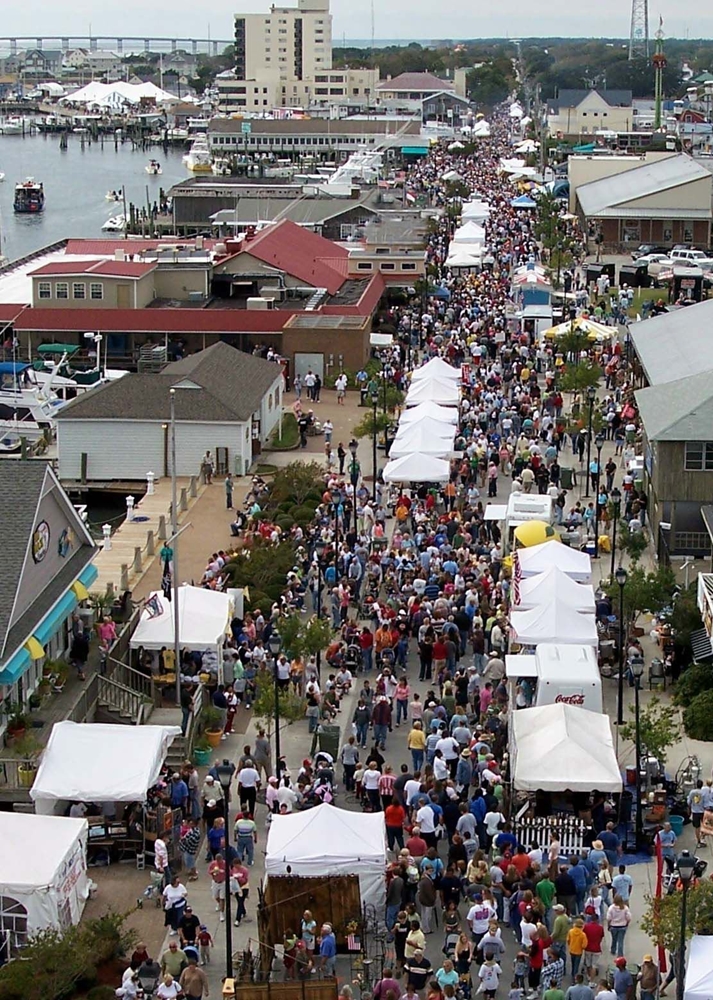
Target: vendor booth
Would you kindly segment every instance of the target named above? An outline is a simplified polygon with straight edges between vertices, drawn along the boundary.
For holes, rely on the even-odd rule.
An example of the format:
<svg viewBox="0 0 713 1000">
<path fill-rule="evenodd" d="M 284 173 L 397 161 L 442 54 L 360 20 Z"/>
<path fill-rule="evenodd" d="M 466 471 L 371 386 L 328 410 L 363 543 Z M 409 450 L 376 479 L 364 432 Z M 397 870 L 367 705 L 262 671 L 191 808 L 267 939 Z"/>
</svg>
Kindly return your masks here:
<svg viewBox="0 0 713 1000">
<path fill-rule="evenodd" d="M 509 690 L 509 706 L 516 706 L 516 686 L 521 683 L 529 693 L 530 698 L 529 705 L 537 707 L 553 704 L 567 704 L 585 708 L 591 711 L 601 713 L 603 709 L 602 683 L 596 654 L 591 646 L 542 643 L 537 646 L 534 654 L 510 654 L 505 657 L 506 674 Z M 517 709 L 523 712 L 530 709 Z"/>
<path fill-rule="evenodd" d="M 424 402 L 432 402 L 444 405 L 458 405 L 460 398 L 460 392 L 457 382 L 451 378 L 438 375 L 431 378 L 426 378 L 412 383 L 408 390 L 405 402 L 406 407 L 414 406 Z"/>
<path fill-rule="evenodd" d="M 590 645 L 597 648 L 599 639 L 594 615 L 583 613 L 563 605 L 544 604 L 524 611 L 513 610 L 510 615 L 510 627 L 514 641 L 523 646 L 536 646 L 542 642 L 561 644 Z"/>
<path fill-rule="evenodd" d="M 450 462 L 445 459 L 432 456 L 412 453 L 388 462 L 383 471 L 384 482 L 408 483 L 412 482 L 429 483 L 438 483 L 447 482 L 450 477 Z"/>
<path fill-rule="evenodd" d="M 156 802 L 146 807 L 148 793 L 158 782 L 168 749 L 181 730 L 176 726 L 85 724 L 63 721 L 54 725 L 30 793 L 37 813 L 44 815 L 63 815 L 74 801 L 87 804 L 89 847 L 95 852 L 100 847 L 106 855 L 128 853 L 141 854 L 151 849 L 159 832 L 166 841 L 170 853 L 176 845 L 181 812 Z"/>
<path fill-rule="evenodd" d="M 685 1000 L 710 1000 L 713 995 L 713 936 L 694 935 L 691 939 L 688 946 L 688 961 L 686 969 L 683 995 Z"/>
<path fill-rule="evenodd" d="M 412 384 L 435 377 L 443 379 L 449 379 L 456 383 L 461 382 L 461 369 L 453 366 L 449 364 L 440 357 L 434 357 L 423 365 L 417 368 L 412 372 L 411 379 Z"/>
<path fill-rule="evenodd" d="M 547 844 L 552 831 L 558 836 L 563 856 L 579 852 L 582 848 L 585 829 L 592 824 L 591 810 L 595 794 L 618 795 L 622 790 L 622 779 L 614 748 L 609 720 L 606 715 L 567 704 L 559 703 L 514 712 L 510 727 L 510 775 L 514 793 L 513 814 L 516 818 L 516 834 L 521 842 Z"/>
<path fill-rule="evenodd" d="M 413 423 L 416 423 L 424 417 L 429 417 L 440 423 L 453 425 L 454 429 L 458 422 L 458 412 L 456 408 L 449 406 L 444 406 L 431 402 L 425 402 L 403 411 L 399 419 L 399 429 Z"/>
<path fill-rule="evenodd" d="M 2 906 L 0 910 L 0 936 L 6 937 L 10 953 L 25 944 L 27 938 L 46 928 L 62 930 L 79 922 L 89 893 L 85 854 L 87 837 L 87 823 L 85 819 L 2 812 L 0 816 L 0 836 L 3 846 L 0 868 L 0 884 L 2 891 Z"/>
<path fill-rule="evenodd" d="M 589 584 L 577 583 L 557 566 L 551 566 L 548 570 L 535 576 L 525 578 L 519 582 L 513 605 L 517 610 L 525 610 L 548 604 L 556 604 L 568 607 L 578 612 L 595 613 L 595 600 L 593 587 Z"/>
<path fill-rule="evenodd" d="M 230 630 L 230 623 L 233 613 L 233 603 L 229 594 L 187 585 L 178 588 L 179 613 L 179 643 L 181 650 L 198 651 L 203 654 L 203 669 L 214 674 L 218 682 L 222 682 L 222 649 L 225 636 Z M 165 597 L 162 592 L 153 592 L 149 598 L 130 641 L 130 646 L 132 650 L 158 651 L 163 648 L 174 650 L 174 614 L 172 602 Z"/>
<path fill-rule="evenodd" d="M 359 932 L 347 929 L 349 925 L 361 926 L 365 915 L 374 920 L 381 919 L 385 902 L 385 869 L 387 861 L 383 813 L 359 813 L 324 804 L 309 810 L 285 815 L 275 815 L 270 826 L 266 846 L 264 904 L 259 911 L 261 939 L 273 945 L 282 943 L 285 929 L 299 927 L 303 911 L 307 907 L 317 914 L 317 920 L 331 922 L 340 947 L 349 947 L 347 936 Z"/>
<path fill-rule="evenodd" d="M 433 455 L 445 458 L 452 454 L 454 445 L 455 426 L 443 424 L 425 416 L 421 422 L 400 427 L 390 447 L 389 454 L 390 458 L 396 458 L 413 453 L 420 453 L 428 455 Z"/>
<path fill-rule="evenodd" d="M 515 559 L 516 563 L 515 574 L 523 578 L 542 573 L 552 566 L 557 566 L 567 575 L 579 582 L 590 583 L 592 574 L 590 557 L 585 553 L 576 550 L 564 545 L 554 545 L 550 543 L 544 543 L 540 545 L 516 551 Z"/>
</svg>

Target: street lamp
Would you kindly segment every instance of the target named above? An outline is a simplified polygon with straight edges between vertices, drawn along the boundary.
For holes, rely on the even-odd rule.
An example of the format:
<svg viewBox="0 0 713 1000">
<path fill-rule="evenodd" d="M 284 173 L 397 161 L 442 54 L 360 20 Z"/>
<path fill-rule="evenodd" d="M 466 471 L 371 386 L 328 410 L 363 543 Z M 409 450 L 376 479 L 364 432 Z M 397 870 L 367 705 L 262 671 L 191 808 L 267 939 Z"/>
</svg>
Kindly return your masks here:
<svg viewBox="0 0 713 1000">
<path fill-rule="evenodd" d="M 321 536 L 314 542 L 314 550 L 316 557 L 318 575 L 317 579 L 318 585 L 317 618 L 321 618 L 322 608 L 322 560 L 324 556 L 326 545 L 324 540 Z"/>
<path fill-rule="evenodd" d="M 623 725 L 624 721 L 623 714 L 623 704 L 624 688 L 623 684 L 624 672 L 624 591 L 628 576 L 626 569 L 620 566 L 616 571 L 615 576 L 616 582 L 619 587 L 619 665 L 618 688 L 617 721 L 617 725 Z"/>
<path fill-rule="evenodd" d="M 586 488 L 585 497 L 589 497 L 589 471 L 591 456 L 592 425 L 593 419 L 593 409 L 596 396 L 596 387 L 591 385 L 587 388 L 587 395 L 589 403 L 588 424 L 587 453 Z"/>
<path fill-rule="evenodd" d="M 599 496 L 601 480 L 601 453 L 605 438 L 604 434 L 600 431 L 597 435 L 595 441 L 597 452 L 597 475 L 595 483 L 593 483 L 593 490 L 595 497 L 595 542 L 594 557 L 597 558 L 599 554 Z"/>
<path fill-rule="evenodd" d="M 617 523 L 620 516 L 621 506 L 621 491 L 615 486 L 611 491 L 610 496 L 613 506 L 613 525 L 612 542 L 611 563 L 610 576 L 614 580 L 615 568 L 616 538 L 617 527 Z"/>
<path fill-rule="evenodd" d="M 373 466 L 373 478 L 372 501 L 376 502 L 377 461 L 377 418 L 378 396 L 378 388 L 371 391 L 372 413 L 373 419 L 372 434 Z"/>
<path fill-rule="evenodd" d="M 178 573 L 178 531 L 176 445 L 175 388 L 171 387 L 169 392 L 170 398 L 171 468 L 171 502 L 172 564 L 174 640 L 176 706 L 180 708 L 181 698 L 181 670 Z"/>
<path fill-rule="evenodd" d="M 282 644 L 282 639 L 280 635 L 277 631 L 272 631 L 269 637 L 268 642 L 273 661 L 274 687 L 274 695 L 275 705 L 274 710 L 275 732 L 275 755 L 276 759 L 275 768 L 278 786 L 280 781 L 281 771 L 280 721 L 279 694 L 279 684 L 277 664 L 277 657 L 280 652 Z"/>
<path fill-rule="evenodd" d="M 644 663 L 643 658 L 637 657 L 632 660 L 630 667 L 634 682 L 635 696 L 635 755 L 636 777 L 635 788 L 636 796 L 635 833 L 636 850 L 641 850 L 643 842 L 642 797 L 641 764 L 640 712 L 640 684 L 644 669 Z"/>
<path fill-rule="evenodd" d="M 344 498 L 342 491 L 336 487 L 331 492 L 335 526 L 334 543 L 335 550 L 334 555 L 334 560 L 335 576 L 334 581 L 336 586 L 339 578 L 339 570 L 338 566 L 339 560 L 339 508 Z"/>
<path fill-rule="evenodd" d="M 682 886 L 682 900 L 681 919 L 676 980 L 676 1000 L 683 1000 L 684 992 L 686 934 L 687 914 L 687 894 L 694 872 L 696 860 L 688 851 L 683 851 L 677 860 L 676 866 Z"/>
<path fill-rule="evenodd" d="M 226 950 L 226 977 L 231 980 L 233 976 L 232 949 L 232 931 L 231 908 L 230 879 L 230 789 L 234 771 L 234 766 L 227 760 L 216 767 L 218 779 L 223 791 L 223 797 L 225 818 L 224 851 L 225 885 L 225 928 Z"/>
<path fill-rule="evenodd" d="M 104 369 L 102 372 L 101 355 L 101 344 L 104 339 L 103 334 L 91 332 L 87 332 L 83 334 L 85 339 L 94 343 L 96 350 L 96 368 L 99 374 L 100 379 L 106 375 L 106 369 L 108 361 L 108 337 L 105 355 Z"/>
<path fill-rule="evenodd" d="M 360 471 L 360 465 L 357 459 L 358 445 L 358 441 L 353 437 L 348 446 L 352 457 L 350 468 L 350 478 L 353 489 L 354 523 L 355 533 L 356 531 L 357 509 L 357 487 Z"/>
</svg>

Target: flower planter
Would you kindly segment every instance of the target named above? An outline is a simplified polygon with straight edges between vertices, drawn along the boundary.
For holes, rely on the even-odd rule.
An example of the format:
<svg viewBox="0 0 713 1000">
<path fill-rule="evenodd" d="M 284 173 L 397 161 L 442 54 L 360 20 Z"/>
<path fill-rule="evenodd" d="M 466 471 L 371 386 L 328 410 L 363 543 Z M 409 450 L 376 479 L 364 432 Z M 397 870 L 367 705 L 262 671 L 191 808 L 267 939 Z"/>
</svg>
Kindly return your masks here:
<svg viewBox="0 0 713 1000">
<path fill-rule="evenodd" d="M 33 785 L 38 769 L 36 764 L 32 763 L 27 763 L 18 765 L 18 780 L 20 787 L 29 788 Z"/>
<path fill-rule="evenodd" d="M 212 757 L 212 753 L 211 749 L 194 749 L 193 753 L 194 763 L 199 766 L 207 766 L 210 762 Z"/>
<path fill-rule="evenodd" d="M 217 730 L 208 730 L 204 732 L 204 736 L 212 748 L 217 748 L 220 744 L 223 731 L 219 729 Z"/>
</svg>

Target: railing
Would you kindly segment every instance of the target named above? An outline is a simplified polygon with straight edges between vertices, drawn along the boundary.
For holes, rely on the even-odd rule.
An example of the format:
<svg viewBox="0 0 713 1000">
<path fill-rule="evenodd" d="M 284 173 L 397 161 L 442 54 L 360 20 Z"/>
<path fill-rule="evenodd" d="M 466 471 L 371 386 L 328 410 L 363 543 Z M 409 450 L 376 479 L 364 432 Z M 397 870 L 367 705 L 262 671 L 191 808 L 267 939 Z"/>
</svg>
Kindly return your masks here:
<svg viewBox="0 0 713 1000">
<path fill-rule="evenodd" d="M 67 720 L 79 723 L 87 721 L 93 721 L 93 719 L 98 699 L 98 675 L 93 675 L 83 687 L 75 701 L 65 716 Z"/>
<path fill-rule="evenodd" d="M 151 677 L 109 656 L 107 660 L 107 677 L 112 680 L 140 694 L 154 706 L 160 705 L 160 695 Z"/>
<path fill-rule="evenodd" d="M 185 735 L 185 748 L 187 758 L 192 755 L 194 744 L 199 732 L 199 721 L 204 705 L 204 689 L 203 685 L 198 685 L 193 695 L 192 702 L 192 708 Z"/>
<path fill-rule="evenodd" d="M 29 764 L 34 762 L 20 758 L 0 758 L 0 793 L 5 789 L 15 790 L 23 788 L 29 790 L 34 779 L 34 774 L 30 780 L 30 774 L 19 770 L 21 765 Z M 35 768 L 38 761 L 34 761 Z"/>
<path fill-rule="evenodd" d="M 119 683 L 111 678 L 96 675 L 97 685 L 97 699 L 98 703 L 135 721 L 140 717 L 146 717 L 146 706 L 151 705 L 146 697 L 131 688 Z"/>
</svg>

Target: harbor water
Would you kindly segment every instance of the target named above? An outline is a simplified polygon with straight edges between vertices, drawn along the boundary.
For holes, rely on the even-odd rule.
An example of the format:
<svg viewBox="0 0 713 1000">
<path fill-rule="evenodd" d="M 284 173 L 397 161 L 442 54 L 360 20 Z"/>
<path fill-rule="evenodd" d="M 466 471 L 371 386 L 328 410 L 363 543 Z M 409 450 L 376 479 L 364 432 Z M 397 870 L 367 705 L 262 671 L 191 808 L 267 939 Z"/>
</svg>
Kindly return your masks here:
<svg viewBox="0 0 713 1000">
<path fill-rule="evenodd" d="M 115 145 L 113 135 L 89 142 L 89 136 L 69 133 L 67 150 L 60 150 L 60 136 L 56 134 L 0 135 L 0 171 L 6 175 L 0 186 L 0 226 L 3 255 L 12 260 L 67 237 L 109 237 L 117 235 L 102 233 L 102 226 L 108 218 L 123 212 L 123 204 L 106 200 L 107 191 L 125 188 L 127 209 L 131 201 L 139 208 L 147 208 L 147 194 L 151 205 L 158 202 L 160 189 L 166 190 L 189 174 L 181 160 L 185 149 L 174 147 L 165 152 L 161 145 L 135 149 L 130 141 Z M 45 185 L 45 210 L 37 215 L 16 215 L 13 210 L 14 185 L 29 176 Z M 145 168 L 152 157 L 161 163 L 162 175 L 147 175 Z"/>
</svg>

